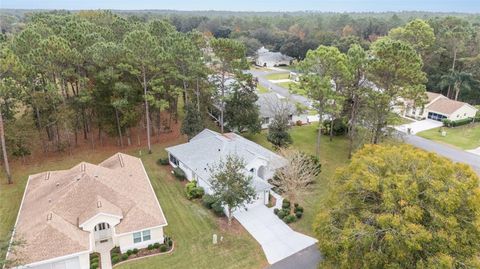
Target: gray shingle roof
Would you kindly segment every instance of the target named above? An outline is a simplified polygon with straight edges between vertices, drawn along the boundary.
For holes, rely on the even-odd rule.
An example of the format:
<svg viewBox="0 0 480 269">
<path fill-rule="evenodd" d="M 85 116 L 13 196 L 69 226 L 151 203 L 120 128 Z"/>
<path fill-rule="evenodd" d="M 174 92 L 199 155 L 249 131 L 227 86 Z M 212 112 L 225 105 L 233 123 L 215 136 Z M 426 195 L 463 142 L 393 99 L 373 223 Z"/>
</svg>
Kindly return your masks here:
<svg viewBox="0 0 480 269">
<path fill-rule="evenodd" d="M 233 154 L 243 159 L 247 164 L 259 158 L 267 161 L 270 168 L 275 169 L 280 167 L 286 164 L 285 159 L 269 150 L 241 136 L 234 133 L 222 134 L 206 129 L 186 143 L 167 148 L 166 151 L 169 152 L 178 159 L 190 169 L 198 176 L 209 183 L 210 177 L 210 173 L 209 168 L 227 156 Z M 272 187 L 267 182 L 255 176 L 253 184 L 257 190 L 263 190 Z"/>
</svg>

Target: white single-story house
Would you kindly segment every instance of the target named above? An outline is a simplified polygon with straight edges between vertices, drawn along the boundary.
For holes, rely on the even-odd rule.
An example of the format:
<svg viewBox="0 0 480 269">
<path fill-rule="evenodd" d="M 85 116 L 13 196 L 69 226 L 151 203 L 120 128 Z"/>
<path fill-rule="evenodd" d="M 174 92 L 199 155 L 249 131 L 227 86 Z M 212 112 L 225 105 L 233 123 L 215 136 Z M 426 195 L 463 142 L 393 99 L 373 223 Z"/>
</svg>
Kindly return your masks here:
<svg viewBox="0 0 480 269">
<path fill-rule="evenodd" d="M 272 52 L 267 49 L 264 47 L 261 48 L 257 50 L 256 58 L 255 62 L 257 66 L 266 67 L 286 66 L 291 64 L 293 60 L 293 58 L 289 56 L 283 54 L 279 52 Z"/>
<path fill-rule="evenodd" d="M 210 167 L 232 154 L 242 158 L 246 165 L 244 172 L 252 176 L 252 183 L 257 193 L 257 197 L 248 207 L 260 204 L 268 204 L 269 200 L 269 195 L 272 185 L 268 183 L 268 179 L 272 178 L 276 169 L 286 165 L 286 159 L 259 145 L 234 133 L 221 134 L 207 129 L 205 129 L 186 143 L 166 148 L 171 166 L 180 168 L 185 172 L 186 178 L 190 181 L 196 180 L 198 186 L 205 188 L 205 193 L 209 194 L 213 193 L 210 182 L 211 178 Z"/>
<path fill-rule="evenodd" d="M 405 108 L 403 111 L 403 116 L 405 116 L 417 119 L 426 119 L 426 118 L 439 121 L 443 119 L 455 120 L 459 120 L 467 118 L 474 118 L 478 110 L 478 109 L 467 103 L 462 102 L 458 101 L 452 100 L 441 94 L 437 93 L 430 92 L 426 92 L 427 96 L 427 103 L 422 107 L 415 107 L 411 102 L 405 101 Z"/>
<path fill-rule="evenodd" d="M 309 118 L 307 113 L 298 109 L 295 102 L 294 102 L 288 98 L 273 92 L 269 92 L 271 93 L 258 94 L 258 99 L 256 103 L 258 106 L 261 119 L 261 124 L 262 129 L 266 129 L 273 120 L 273 119 L 277 113 L 285 113 L 289 120 L 291 125 L 295 125 L 298 121 L 302 124 L 309 124 L 310 122 Z"/>
<path fill-rule="evenodd" d="M 12 239 L 23 244 L 12 247 L 7 254 L 7 259 L 18 262 L 15 268 L 48 269 L 90 269 L 89 255 L 104 244 L 119 246 L 122 253 L 135 248 L 140 249 L 157 242 L 163 243 L 164 239 L 163 227 L 168 224 L 140 159 L 126 154 L 118 153 L 97 165 L 83 162 L 68 170 L 50 171 L 29 176 L 19 212 L 17 218 Z"/>
</svg>

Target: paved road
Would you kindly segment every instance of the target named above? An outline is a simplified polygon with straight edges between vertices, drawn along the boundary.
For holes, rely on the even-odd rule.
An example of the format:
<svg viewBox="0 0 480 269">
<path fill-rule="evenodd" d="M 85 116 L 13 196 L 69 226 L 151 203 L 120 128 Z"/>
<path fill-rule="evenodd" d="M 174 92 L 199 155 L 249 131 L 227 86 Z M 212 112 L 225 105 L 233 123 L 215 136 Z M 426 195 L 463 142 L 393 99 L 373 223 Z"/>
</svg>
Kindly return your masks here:
<svg viewBox="0 0 480 269">
<path fill-rule="evenodd" d="M 322 259 L 321 253 L 319 251 L 317 245 L 313 245 L 303 250 L 272 265 L 266 268 L 267 269 L 314 269 L 318 268 L 318 265 Z"/>
<path fill-rule="evenodd" d="M 259 84 L 270 90 L 283 96 L 288 97 L 293 100 L 305 106 L 310 107 L 311 105 L 311 101 L 307 98 L 303 96 L 295 94 L 291 94 L 288 89 L 280 86 L 272 82 L 271 82 L 264 77 L 270 74 L 283 73 L 285 73 L 289 71 L 263 70 L 249 70 L 251 71 L 247 71 L 253 75 L 253 76 L 258 78 L 258 80 Z"/>
<path fill-rule="evenodd" d="M 459 162 L 464 163 L 470 165 L 480 176 L 480 156 L 474 154 L 469 152 L 465 151 L 446 145 L 441 144 L 415 135 L 405 135 L 403 134 L 401 135 L 405 142 L 428 151 L 434 152 L 445 157 L 450 159 L 455 162 Z"/>
</svg>

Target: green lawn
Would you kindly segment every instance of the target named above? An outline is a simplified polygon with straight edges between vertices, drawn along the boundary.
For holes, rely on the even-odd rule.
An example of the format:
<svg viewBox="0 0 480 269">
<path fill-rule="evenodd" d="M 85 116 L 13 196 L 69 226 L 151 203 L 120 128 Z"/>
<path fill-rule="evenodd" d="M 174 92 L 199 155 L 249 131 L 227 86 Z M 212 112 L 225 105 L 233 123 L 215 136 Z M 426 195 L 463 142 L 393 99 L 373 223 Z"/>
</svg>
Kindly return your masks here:
<svg viewBox="0 0 480 269">
<path fill-rule="evenodd" d="M 316 214 L 320 211 L 324 201 L 330 189 L 330 179 L 334 174 L 336 169 L 347 164 L 348 160 L 348 140 L 344 137 L 334 137 L 333 141 L 329 141 L 328 136 L 323 136 L 321 140 L 320 153 L 320 160 L 322 164 L 322 170 L 314 185 L 313 190 L 305 196 L 301 204 L 305 209 L 304 215 L 301 220 L 297 221 L 292 225 L 295 230 L 306 234 L 313 235 L 312 225 Z M 291 135 L 294 142 L 291 146 L 310 154 L 315 154 L 315 147 L 317 131 L 317 125 L 313 124 L 299 127 L 293 127 L 291 130 Z M 266 140 L 266 132 L 254 135 L 246 135 L 246 137 L 272 150 L 271 144 Z"/>
<path fill-rule="evenodd" d="M 298 87 L 298 83 L 291 81 L 289 82 L 285 82 L 275 83 L 278 85 L 286 89 L 288 89 L 290 93 L 305 96 L 307 96 L 307 92 L 303 89 L 301 89 Z"/>
<path fill-rule="evenodd" d="M 446 143 L 460 148 L 466 150 L 472 149 L 480 147 L 480 123 L 475 123 L 474 125 L 470 124 L 453 128 L 443 128 L 447 133 L 445 137 L 441 136 L 440 128 L 436 128 L 418 133 L 417 135 L 425 138 L 443 143 Z"/>
<path fill-rule="evenodd" d="M 259 84 L 258 84 L 256 88 L 257 88 L 258 93 L 260 93 L 261 94 L 270 92 L 270 90 L 263 86 Z"/>
<path fill-rule="evenodd" d="M 165 229 L 165 234 L 172 237 L 175 242 L 175 250 L 172 254 L 145 259 L 120 266 L 120 268 L 253 268 L 264 268 L 267 263 L 260 245 L 238 224 L 230 229 L 225 229 L 225 220 L 217 218 L 198 203 L 187 200 L 184 196 L 182 183 L 172 178 L 167 167 L 159 167 L 155 162 L 161 156 L 165 156 L 164 147 L 186 141 L 179 139 L 162 145 L 158 144 L 154 146 L 153 154 L 149 155 L 143 154 L 142 159 L 158 198 L 168 221 L 168 225 Z M 13 227 L 28 175 L 49 170 L 67 169 L 75 165 L 82 160 L 86 160 L 92 163 L 98 163 L 115 153 L 115 149 L 108 152 L 81 152 L 74 155 L 45 160 L 38 164 L 22 165 L 13 165 L 15 184 L 7 185 L 3 179 L 0 188 L 0 238 L 5 239 Z M 215 246 L 211 244 L 212 237 L 214 233 L 224 237 L 223 243 Z M 139 155 L 138 149 L 125 151 L 126 153 L 137 156 Z"/>
<path fill-rule="evenodd" d="M 289 79 L 289 73 L 273 73 L 275 74 L 270 74 L 264 77 L 267 78 L 265 79 L 272 80 Z"/>
</svg>

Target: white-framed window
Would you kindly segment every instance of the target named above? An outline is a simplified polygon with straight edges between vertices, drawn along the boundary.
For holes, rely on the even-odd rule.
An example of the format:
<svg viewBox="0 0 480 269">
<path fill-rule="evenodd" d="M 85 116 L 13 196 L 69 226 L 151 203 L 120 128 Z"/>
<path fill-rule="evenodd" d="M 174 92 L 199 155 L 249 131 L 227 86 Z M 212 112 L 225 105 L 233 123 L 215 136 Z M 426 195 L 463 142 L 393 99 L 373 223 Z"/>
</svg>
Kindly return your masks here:
<svg viewBox="0 0 480 269">
<path fill-rule="evenodd" d="M 147 241 L 151 239 L 150 230 L 146 230 L 142 232 L 143 237 L 143 241 Z"/>
<path fill-rule="evenodd" d="M 142 242 L 142 236 L 141 232 L 135 232 L 137 233 L 133 233 L 133 241 L 134 243 L 138 243 Z"/>
<path fill-rule="evenodd" d="M 148 241 L 151 240 L 151 231 L 149 230 L 143 230 L 145 231 L 137 232 L 133 233 L 133 241 L 136 245 L 136 243 L 140 243 L 144 241 Z"/>
</svg>

